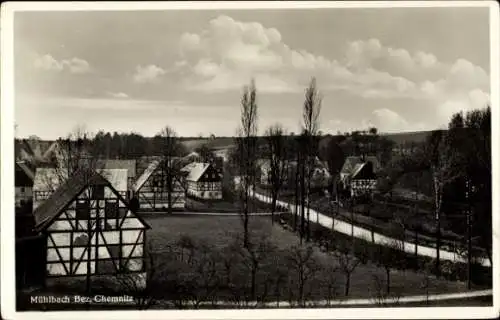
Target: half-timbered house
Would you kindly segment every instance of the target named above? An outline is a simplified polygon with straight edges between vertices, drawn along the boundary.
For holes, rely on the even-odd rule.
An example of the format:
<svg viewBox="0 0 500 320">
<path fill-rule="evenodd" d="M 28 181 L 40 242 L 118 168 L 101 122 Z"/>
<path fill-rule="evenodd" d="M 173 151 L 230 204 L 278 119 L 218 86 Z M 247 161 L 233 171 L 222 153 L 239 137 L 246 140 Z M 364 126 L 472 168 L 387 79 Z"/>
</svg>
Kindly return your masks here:
<svg viewBox="0 0 500 320">
<path fill-rule="evenodd" d="M 372 196 L 374 191 L 376 190 L 377 182 L 377 177 L 374 171 L 372 162 L 368 161 L 367 162 L 357 163 L 354 167 L 351 174 L 343 179 L 344 184 L 346 189 L 350 191 L 350 197 L 368 196 Z"/>
<path fill-rule="evenodd" d="M 190 196 L 201 199 L 211 200 L 214 199 L 222 199 L 222 176 L 212 163 L 199 163 L 195 162 L 188 165 L 181 169 L 185 174 L 186 193 Z"/>
<path fill-rule="evenodd" d="M 127 202 L 106 178 L 94 171 L 79 171 L 64 182 L 47 200 L 38 206 L 34 212 L 35 224 L 35 231 L 46 238 L 46 255 L 45 268 L 46 280 L 61 277 L 78 277 L 108 275 L 112 276 L 118 273 L 128 273 L 139 276 L 138 280 L 143 279 L 146 271 L 144 258 L 146 238 L 146 230 L 150 227 L 143 219 L 131 210 Z"/>
<path fill-rule="evenodd" d="M 132 186 L 132 194 L 138 199 L 141 210 L 161 210 L 169 208 L 170 205 L 172 209 L 181 210 L 185 208 L 185 190 L 180 176 L 175 168 L 176 164 L 174 163 L 171 164 L 172 168 L 167 168 L 164 164 L 166 160 L 153 160 Z M 168 180 L 167 170 L 171 170 L 172 178 L 172 187 L 170 191 Z"/>
</svg>

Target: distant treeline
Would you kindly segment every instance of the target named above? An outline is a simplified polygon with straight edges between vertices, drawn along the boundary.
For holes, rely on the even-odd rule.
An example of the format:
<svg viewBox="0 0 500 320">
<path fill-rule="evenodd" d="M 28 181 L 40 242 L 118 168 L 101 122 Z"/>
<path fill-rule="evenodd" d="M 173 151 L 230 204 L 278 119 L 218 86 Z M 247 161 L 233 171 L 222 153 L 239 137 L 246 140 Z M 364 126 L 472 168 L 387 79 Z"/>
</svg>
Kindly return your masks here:
<svg viewBox="0 0 500 320">
<path fill-rule="evenodd" d="M 392 152 L 395 146 L 406 148 L 412 145 L 420 144 L 431 132 L 421 132 L 384 135 L 379 135 L 376 130 L 370 131 L 355 131 L 348 133 L 333 135 L 327 134 L 319 137 L 318 154 L 321 160 L 330 162 L 331 170 L 338 171 L 346 156 L 376 155 L 383 165 L 391 160 Z M 114 159 L 135 159 L 145 156 L 155 156 L 162 155 L 163 149 L 163 137 L 159 134 L 152 137 L 146 137 L 136 132 L 124 133 L 100 131 L 93 135 L 89 134 L 81 135 L 79 139 L 84 139 L 88 148 L 92 150 L 92 154 L 105 158 Z M 180 156 L 202 149 L 218 149 L 231 148 L 235 143 L 235 137 L 217 137 L 213 135 L 209 137 L 175 137 L 179 145 L 178 152 Z M 53 141 L 42 140 L 33 136 L 23 140 L 50 145 Z M 287 136 L 288 144 L 292 146 L 297 143 L 297 136 L 292 134 Z M 260 136 L 257 144 L 266 146 L 266 137 Z M 22 139 L 16 139 L 17 143 Z"/>
</svg>

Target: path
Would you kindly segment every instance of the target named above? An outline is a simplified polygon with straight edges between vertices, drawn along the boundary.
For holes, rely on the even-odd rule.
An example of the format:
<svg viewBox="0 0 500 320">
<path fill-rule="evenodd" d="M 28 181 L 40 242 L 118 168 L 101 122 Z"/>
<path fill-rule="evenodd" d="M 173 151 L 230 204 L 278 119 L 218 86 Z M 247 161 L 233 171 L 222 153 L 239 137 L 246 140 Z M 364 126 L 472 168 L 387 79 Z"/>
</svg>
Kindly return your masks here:
<svg viewBox="0 0 500 320">
<path fill-rule="evenodd" d="M 445 294 L 438 294 L 407 296 L 401 297 L 400 298 L 390 297 L 383 299 L 372 298 L 368 299 L 355 299 L 335 300 L 327 301 L 329 300 L 306 301 L 306 307 L 321 307 L 344 306 L 364 306 L 384 304 L 395 304 L 423 302 L 454 300 L 492 296 L 492 289 L 486 290 L 476 291 Z M 274 301 L 262 303 L 254 301 L 238 303 L 230 301 L 204 301 L 199 304 L 199 306 L 212 306 L 212 305 L 221 307 L 226 306 L 243 307 L 249 307 L 288 308 L 291 306 L 298 306 L 297 302 L 291 304 L 289 301 Z"/>
<path fill-rule="evenodd" d="M 372 233 L 370 230 L 350 224 L 350 223 L 336 219 L 330 217 L 320 213 L 311 208 L 309 213 L 310 217 L 310 221 L 318 221 L 319 224 L 331 230 L 333 222 L 333 230 L 347 235 L 351 235 L 353 226 L 354 237 L 369 241 L 372 237 Z M 430 247 L 419 245 L 405 241 L 403 246 L 405 252 L 414 254 L 416 248 L 418 255 L 434 258 L 436 258 L 436 249 Z M 455 262 L 460 262 L 467 263 L 467 260 L 456 253 L 440 249 L 440 259 Z M 373 237 L 374 242 L 378 244 L 387 245 L 395 241 L 402 241 L 374 232 Z M 292 214 L 296 214 L 294 206 L 291 204 L 278 200 L 277 202 L 277 206 L 283 208 L 287 208 Z M 271 203 L 271 198 L 267 196 L 254 192 L 253 194 L 256 199 L 267 203 Z M 484 258 L 479 261 L 482 266 L 491 267 L 490 261 Z"/>
</svg>

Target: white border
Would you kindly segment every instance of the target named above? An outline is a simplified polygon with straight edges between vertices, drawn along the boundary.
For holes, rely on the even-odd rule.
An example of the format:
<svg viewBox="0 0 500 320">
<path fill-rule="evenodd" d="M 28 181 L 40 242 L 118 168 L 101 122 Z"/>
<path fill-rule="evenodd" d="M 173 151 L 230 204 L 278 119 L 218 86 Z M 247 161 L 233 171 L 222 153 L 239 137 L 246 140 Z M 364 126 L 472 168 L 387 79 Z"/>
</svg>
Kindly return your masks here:
<svg viewBox="0 0 500 320">
<path fill-rule="evenodd" d="M 499 205 L 499 156 L 498 143 L 500 115 L 498 106 L 500 102 L 499 53 L 500 40 L 499 35 L 499 4 L 495 1 L 400 1 L 377 1 L 319 2 L 315 1 L 237 2 L 210 2 L 23 2 L 12 2 L 2 3 L 1 14 L 1 137 L 1 210 L 1 305 L 2 317 L 8 319 L 37 319 L 45 316 L 52 319 L 134 319 L 138 318 L 149 319 L 166 318 L 177 319 L 252 319 L 269 318 L 292 319 L 298 318 L 305 319 L 340 318 L 344 319 L 423 318 L 435 319 L 442 318 L 496 318 L 499 314 L 500 298 L 499 285 L 500 275 L 497 270 L 500 262 L 499 247 L 500 228 Z M 13 188 L 14 182 L 14 144 L 13 140 L 14 132 L 13 29 L 13 12 L 18 11 L 80 11 L 84 10 L 121 11 L 152 10 L 249 9 L 294 9 L 317 8 L 389 8 L 392 7 L 488 7 L 490 11 L 490 43 L 491 47 L 490 66 L 491 81 L 493 185 L 493 279 L 494 307 L 398 308 L 299 309 L 267 310 L 199 310 L 177 311 L 173 310 L 157 311 L 100 311 L 78 312 L 15 312 L 14 241 L 14 219 L 10 219 L 14 206 Z"/>
</svg>

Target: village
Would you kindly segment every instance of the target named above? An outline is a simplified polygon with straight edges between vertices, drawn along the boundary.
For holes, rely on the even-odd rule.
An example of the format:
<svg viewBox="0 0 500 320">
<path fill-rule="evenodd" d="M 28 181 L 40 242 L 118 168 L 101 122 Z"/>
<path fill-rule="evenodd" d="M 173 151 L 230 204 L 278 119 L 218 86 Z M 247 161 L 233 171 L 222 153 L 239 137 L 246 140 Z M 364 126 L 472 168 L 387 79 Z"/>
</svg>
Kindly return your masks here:
<svg viewBox="0 0 500 320">
<path fill-rule="evenodd" d="M 155 6 L 142 2 L 138 5 L 100 4 L 56 11 L 57 5 L 22 11 L 13 3 L 3 8 L 2 37 L 12 48 L 1 51 L 9 60 L 2 72 L 2 156 L 2 233 L 3 239 L 2 264 L 2 305 L 11 317 L 35 316 L 34 311 L 74 311 L 93 318 L 93 311 L 163 310 L 168 316 L 194 318 L 266 317 L 261 310 L 238 314 L 241 309 L 282 309 L 279 318 L 335 317 L 350 308 L 377 308 L 376 313 L 357 313 L 360 317 L 379 318 L 386 309 L 414 317 L 407 307 L 420 307 L 429 317 L 437 317 L 433 307 L 477 307 L 492 315 L 494 304 L 495 224 L 494 132 L 497 98 L 492 90 L 496 74 L 493 19 L 498 10 L 493 3 L 425 6 L 405 4 L 312 2 L 296 3 L 253 3 L 242 9 L 228 2 L 188 5 L 172 2 Z M 15 290 L 15 299 L 7 300 L 6 289 Z M 69 312 L 54 312 L 54 316 L 73 317 Z"/>
<path fill-rule="evenodd" d="M 120 155 L 110 156 L 111 135 L 100 132 L 92 137 L 80 128 L 67 137 L 54 141 L 35 139 L 16 139 L 15 198 L 16 210 L 16 280 L 21 292 L 58 292 L 64 288 L 88 295 L 105 287 L 135 297 L 133 307 L 146 308 L 167 301 L 177 307 L 192 304 L 197 308 L 209 303 L 213 307 L 216 303 L 235 304 L 252 301 L 263 306 L 276 299 L 286 301 L 291 306 L 304 306 L 311 300 L 328 301 L 328 306 L 337 299 L 366 298 L 379 304 L 397 303 L 408 294 L 426 294 L 487 288 L 489 263 L 480 239 L 467 230 L 468 239 L 461 235 L 456 216 L 445 214 L 440 217 L 442 226 L 437 233 L 433 222 L 432 193 L 425 189 L 426 173 L 415 176 L 416 169 L 408 173 L 409 159 L 422 154 L 434 137 L 443 133 L 439 131 L 389 135 L 380 135 L 375 128 L 339 135 L 319 135 L 314 138 L 316 149 L 306 157 L 304 136 L 284 135 L 278 124 L 267 131 L 267 136 L 255 138 L 255 148 L 250 156 L 243 137 L 180 138 L 170 126 L 152 139 L 142 138 L 142 145 L 149 144 L 158 146 L 146 156 L 122 149 Z M 239 263 L 251 270 L 250 284 L 245 284 L 244 270 L 236 271 Z M 321 267 L 320 259 L 337 259 L 336 266 Z M 295 290 L 286 286 L 294 286 L 293 268 L 301 281 Z M 271 294 L 265 280 L 278 281 Z M 284 267 L 274 261 L 273 254 L 287 262 Z M 173 285 L 178 288 L 165 293 L 160 288 Z M 226 269 L 227 274 L 216 268 L 232 265 L 235 270 Z M 122 134 L 120 139 L 127 145 L 128 134 Z M 382 274 L 369 276 L 376 267 Z M 248 256 L 241 252 L 242 248 L 250 252 Z"/>
</svg>

